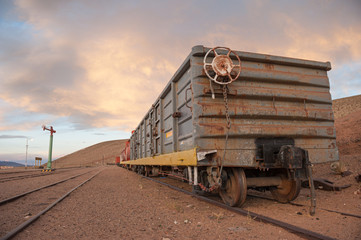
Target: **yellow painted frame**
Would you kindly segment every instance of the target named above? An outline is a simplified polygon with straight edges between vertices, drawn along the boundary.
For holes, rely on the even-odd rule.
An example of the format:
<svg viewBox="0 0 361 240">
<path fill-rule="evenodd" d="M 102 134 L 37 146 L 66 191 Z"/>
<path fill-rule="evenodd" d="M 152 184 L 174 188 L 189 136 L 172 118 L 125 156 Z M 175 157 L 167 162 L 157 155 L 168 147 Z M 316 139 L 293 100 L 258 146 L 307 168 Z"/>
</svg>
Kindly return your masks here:
<svg viewBox="0 0 361 240">
<path fill-rule="evenodd" d="M 121 162 L 121 164 L 130 165 L 149 165 L 170 166 L 197 166 L 197 159 L 196 148 L 193 149 L 179 152 L 175 152 L 167 154 L 158 155 L 158 156 L 149 157 L 126 161 Z"/>
</svg>

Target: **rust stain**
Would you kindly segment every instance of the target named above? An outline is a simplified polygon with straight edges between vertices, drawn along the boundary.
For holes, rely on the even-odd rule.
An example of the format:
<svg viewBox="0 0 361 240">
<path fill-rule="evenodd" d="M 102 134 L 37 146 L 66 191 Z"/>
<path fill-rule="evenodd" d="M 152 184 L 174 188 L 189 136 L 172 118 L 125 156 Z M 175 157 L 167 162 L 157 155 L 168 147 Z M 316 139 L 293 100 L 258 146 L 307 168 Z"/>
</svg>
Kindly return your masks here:
<svg viewBox="0 0 361 240">
<path fill-rule="evenodd" d="M 329 92 L 303 89 L 292 89 L 284 88 L 286 89 L 278 88 L 274 88 L 262 86 L 262 87 L 258 86 L 254 86 L 252 82 L 248 82 L 249 86 L 242 86 L 242 89 L 231 89 L 231 90 L 229 94 L 237 95 L 241 93 L 245 93 L 252 92 L 260 94 L 266 94 L 272 95 L 276 94 L 288 96 L 292 96 L 293 95 L 298 97 L 296 98 L 305 98 L 307 97 L 310 101 L 313 97 L 324 98 L 328 96 L 329 96 Z M 203 85 L 203 93 L 209 93 L 210 91 L 209 87 L 209 82 L 206 82 L 202 84 L 197 84 L 199 85 Z M 216 88 L 215 91 L 217 90 Z"/>
<path fill-rule="evenodd" d="M 289 72 L 277 70 L 274 69 L 274 66 L 273 64 L 265 64 L 265 69 L 258 69 L 251 67 L 243 67 L 242 69 L 244 72 L 249 71 L 249 72 L 253 72 L 270 73 L 272 71 L 271 73 L 274 74 L 278 74 L 290 76 L 297 76 L 300 80 L 304 80 L 306 81 L 312 79 L 318 79 L 327 80 L 328 78 L 327 76 L 323 76 L 310 74 L 302 73 Z M 272 65 L 273 67 L 272 69 L 266 67 L 266 65 Z"/>
<path fill-rule="evenodd" d="M 328 128 L 327 129 L 327 134 L 332 136 L 333 134 L 334 136 L 334 129 L 330 127 Z"/>
<path fill-rule="evenodd" d="M 272 64 L 265 64 L 265 68 L 268 70 L 274 70 L 274 65 Z"/>
<path fill-rule="evenodd" d="M 279 117 L 286 116 L 290 116 L 296 118 L 302 117 L 306 117 L 311 114 L 317 118 L 315 119 L 326 119 L 330 120 L 334 119 L 329 115 L 329 109 L 324 109 L 310 108 L 305 111 L 303 104 L 297 107 L 293 106 L 288 107 L 276 106 L 276 112 L 272 102 L 269 106 L 249 105 L 243 103 L 245 102 L 241 102 L 237 103 L 229 103 L 229 107 L 235 114 L 235 115 L 239 114 L 254 115 L 261 115 L 274 116 L 275 112 Z M 208 115 L 224 115 L 224 107 L 223 103 L 207 102 L 198 102 L 196 104 L 202 107 L 204 113 Z"/>
</svg>

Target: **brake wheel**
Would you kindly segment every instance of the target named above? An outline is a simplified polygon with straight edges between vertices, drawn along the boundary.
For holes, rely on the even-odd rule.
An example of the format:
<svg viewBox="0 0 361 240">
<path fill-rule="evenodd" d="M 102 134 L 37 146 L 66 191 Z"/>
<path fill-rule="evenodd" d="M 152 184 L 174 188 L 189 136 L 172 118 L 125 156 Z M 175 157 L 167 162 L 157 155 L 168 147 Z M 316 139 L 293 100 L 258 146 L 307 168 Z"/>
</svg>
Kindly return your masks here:
<svg viewBox="0 0 361 240">
<path fill-rule="evenodd" d="M 207 53 L 204 58 L 204 69 L 206 74 L 210 79 L 216 83 L 221 85 L 225 85 L 231 83 L 236 80 L 239 76 L 241 71 L 241 62 L 238 55 L 230 49 L 225 47 L 217 47 L 210 49 Z M 215 56 L 210 63 L 208 59 L 212 52 Z M 232 60 L 230 56 L 232 54 L 236 57 L 235 64 Z M 226 54 L 221 54 L 220 51 L 226 52 Z"/>
</svg>

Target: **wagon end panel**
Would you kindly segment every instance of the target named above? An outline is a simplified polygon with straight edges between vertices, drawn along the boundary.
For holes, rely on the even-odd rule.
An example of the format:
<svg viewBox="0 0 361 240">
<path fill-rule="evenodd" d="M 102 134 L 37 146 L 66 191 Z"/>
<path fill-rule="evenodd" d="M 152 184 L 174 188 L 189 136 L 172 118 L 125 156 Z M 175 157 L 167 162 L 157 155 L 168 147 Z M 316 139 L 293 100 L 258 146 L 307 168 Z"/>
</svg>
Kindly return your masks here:
<svg viewBox="0 0 361 240">
<path fill-rule="evenodd" d="M 319 163 L 338 160 L 338 151 L 336 145 L 336 135 L 327 72 L 330 68 L 330 63 L 325 63 L 296 59 L 241 52 L 236 52 L 241 61 L 241 69 L 239 77 L 233 82 L 226 86 L 226 98 L 223 86 L 210 81 L 203 68 L 203 59 L 208 49 L 198 47 L 198 52 L 192 56 L 192 74 L 194 138 L 195 144 L 201 152 L 208 152 L 217 151 L 212 157 L 198 163 L 201 165 L 218 164 L 223 156 L 227 132 L 226 109 L 225 104 L 227 100 L 230 123 L 224 165 L 229 166 L 258 167 L 267 165 L 266 161 L 272 161 L 273 155 L 278 153 L 272 150 L 280 142 L 285 145 L 292 145 L 307 150 L 311 163 Z M 212 91 L 215 96 L 212 100 Z"/>
</svg>

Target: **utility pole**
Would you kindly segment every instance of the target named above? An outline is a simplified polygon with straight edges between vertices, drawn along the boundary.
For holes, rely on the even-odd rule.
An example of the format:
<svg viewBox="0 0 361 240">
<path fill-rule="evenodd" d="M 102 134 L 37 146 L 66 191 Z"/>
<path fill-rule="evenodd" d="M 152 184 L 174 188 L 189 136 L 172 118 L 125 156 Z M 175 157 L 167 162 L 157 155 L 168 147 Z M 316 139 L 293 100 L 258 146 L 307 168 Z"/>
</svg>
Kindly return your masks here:
<svg viewBox="0 0 361 240">
<path fill-rule="evenodd" d="M 27 164 L 28 150 L 28 142 L 29 138 L 26 138 L 26 154 L 25 165 L 25 169 L 27 169 Z M 30 140 L 31 141 L 33 141 L 32 137 Z"/>
<path fill-rule="evenodd" d="M 51 134 L 50 135 L 49 149 L 48 160 L 46 171 L 51 171 L 52 161 L 52 155 L 53 139 L 53 133 L 57 133 L 56 132 L 51 125 L 50 128 L 47 128 L 44 124 L 42 127 L 44 132 L 46 130 L 50 131 Z"/>
<path fill-rule="evenodd" d="M 27 162 L 28 148 L 28 138 L 26 138 L 26 156 L 25 165 L 25 169 L 27 169 Z"/>
</svg>

